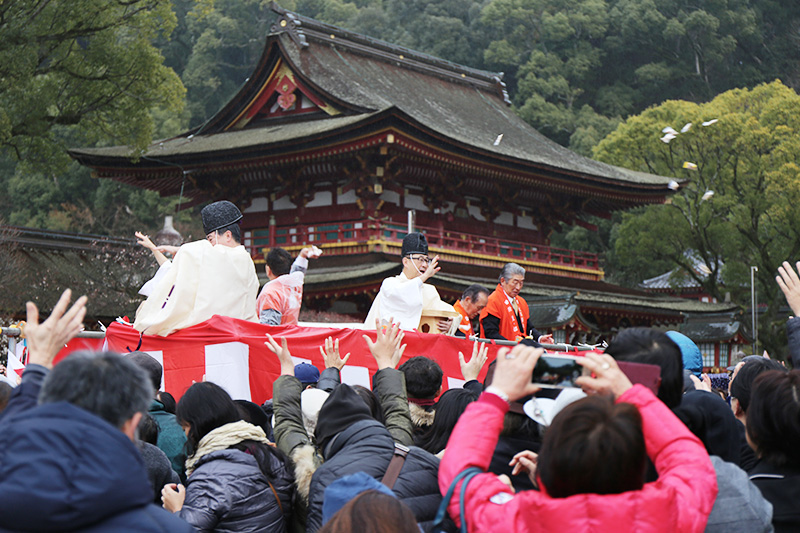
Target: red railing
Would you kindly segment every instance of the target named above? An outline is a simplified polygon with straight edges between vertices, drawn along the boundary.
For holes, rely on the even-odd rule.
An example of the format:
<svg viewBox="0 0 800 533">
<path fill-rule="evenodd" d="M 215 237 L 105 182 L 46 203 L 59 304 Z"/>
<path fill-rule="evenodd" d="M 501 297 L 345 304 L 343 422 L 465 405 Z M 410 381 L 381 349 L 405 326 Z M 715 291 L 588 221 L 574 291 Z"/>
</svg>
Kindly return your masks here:
<svg viewBox="0 0 800 533">
<path fill-rule="evenodd" d="M 256 258 L 262 258 L 263 249 L 277 246 L 287 247 L 313 244 L 317 246 L 336 243 L 366 244 L 380 240 L 400 243 L 407 233 L 406 225 L 370 220 L 310 225 L 280 226 L 251 230 L 245 232 L 245 244 Z M 431 247 L 451 252 L 496 257 L 506 261 L 526 261 L 600 271 L 597 254 L 517 241 L 426 227 L 417 226 L 416 230 L 425 234 Z M 337 254 L 332 248 L 328 253 Z"/>
</svg>

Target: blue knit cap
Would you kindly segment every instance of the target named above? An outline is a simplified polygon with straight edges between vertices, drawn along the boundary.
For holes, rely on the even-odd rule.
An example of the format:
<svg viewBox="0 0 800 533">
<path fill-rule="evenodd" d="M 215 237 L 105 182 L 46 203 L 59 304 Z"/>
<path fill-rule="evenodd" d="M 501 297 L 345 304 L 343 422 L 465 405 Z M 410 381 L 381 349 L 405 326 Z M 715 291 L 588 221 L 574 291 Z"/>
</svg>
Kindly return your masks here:
<svg viewBox="0 0 800 533">
<path fill-rule="evenodd" d="M 695 376 L 700 377 L 703 366 L 703 362 L 702 355 L 697 345 L 689 338 L 680 332 L 674 331 L 667 331 L 666 334 L 680 349 L 682 356 L 683 368 L 692 372 Z"/>
<path fill-rule="evenodd" d="M 390 496 L 396 497 L 393 491 L 383 484 L 367 474 L 361 471 L 354 474 L 341 477 L 332 483 L 325 489 L 322 513 L 322 523 L 323 525 L 351 500 L 363 492 L 370 490 L 375 490 Z"/>
</svg>

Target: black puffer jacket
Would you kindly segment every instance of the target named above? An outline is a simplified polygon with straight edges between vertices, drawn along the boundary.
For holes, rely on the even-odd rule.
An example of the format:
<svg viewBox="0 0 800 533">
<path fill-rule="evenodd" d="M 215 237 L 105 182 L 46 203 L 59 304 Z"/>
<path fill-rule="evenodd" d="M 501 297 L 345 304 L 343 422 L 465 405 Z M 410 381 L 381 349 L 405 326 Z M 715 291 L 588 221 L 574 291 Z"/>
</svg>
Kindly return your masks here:
<svg viewBox="0 0 800 533">
<path fill-rule="evenodd" d="M 392 458 L 394 451 L 394 440 L 388 430 L 377 421 L 365 419 L 352 424 L 332 439 L 325 454 L 326 461 L 317 469 L 312 478 L 310 492 L 307 531 L 313 533 L 321 527 L 323 501 L 325 488 L 331 483 L 340 477 L 362 471 L 378 480 L 382 478 Z M 399 498 L 410 507 L 419 523 L 425 531 L 429 530 L 441 500 L 437 482 L 439 460 L 431 454 L 419 448 L 412 447 L 393 489 Z"/>
<path fill-rule="evenodd" d="M 280 505 L 259 466 L 254 456 L 239 450 L 230 448 L 209 453 L 201 458 L 189 478 L 184 505 L 178 515 L 200 531 L 235 532 L 258 532 L 281 533 L 287 530 L 288 519 L 291 512 L 293 485 L 293 475 L 277 457 L 270 455 L 270 463 L 273 475 L 270 481 L 280 500 Z"/>
</svg>

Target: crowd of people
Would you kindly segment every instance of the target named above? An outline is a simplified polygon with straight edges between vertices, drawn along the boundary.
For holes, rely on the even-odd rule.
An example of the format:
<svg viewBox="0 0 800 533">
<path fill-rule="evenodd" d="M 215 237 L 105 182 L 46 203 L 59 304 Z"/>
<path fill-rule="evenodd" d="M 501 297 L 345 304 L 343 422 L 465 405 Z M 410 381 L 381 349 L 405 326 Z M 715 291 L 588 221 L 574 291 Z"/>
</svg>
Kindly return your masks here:
<svg viewBox="0 0 800 533">
<path fill-rule="evenodd" d="M 435 354 L 459 360 L 464 386 L 447 389 L 438 362 L 424 355 L 405 356 L 404 332 L 437 297 L 424 282 L 437 272 L 437 259 L 428 260 L 425 239 L 414 233 L 404 244 L 402 275 L 386 280 L 371 313 L 376 332 L 362 338 L 377 367 L 369 387 L 341 383 L 350 354 L 341 355 L 337 338 L 328 338 L 320 348 L 325 368 L 295 362 L 286 339 L 266 334 L 262 356 L 276 358 L 281 370 L 264 405 L 233 398 L 215 382 L 197 382 L 184 391 L 163 391 L 163 364 L 149 353 L 74 352 L 54 366 L 57 352 L 82 329 L 87 302 L 65 290 L 49 317 L 41 322 L 36 304 L 27 304 L 28 363 L 17 388 L 0 389 L 0 531 L 219 531 L 232 532 L 633 531 L 800 532 L 800 372 L 763 356 L 747 356 L 731 370 L 726 390 L 715 390 L 703 371 L 699 348 L 682 334 L 638 327 L 620 331 L 604 351 L 575 358 L 584 371 L 571 388 L 543 389 L 530 379 L 550 337 L 535 330 L 519 293 L 525 270 L 507 264 L 494 292 L 472 285 L 456 305 L 470 320 L 479 317 L 482 334 L 524 342 L 500 349 L 490 363 L 486 343 L 474 342 L 471 353 Z M 252 313 L 274 325 L 297 315 L 279 306 L 285 295 L 295 299 L 309 258 L 277 253 L 269 264 L 271 284 Z M 219 240 L 237 242 L 232 204 L 203 218 L 211 229 L 207 243 L 174 261 L 189 261 L 161 270 L 150 294 L 159 294 L 180 283 L 177 273 L 214 252 Z M 173 317 L 166 321 L 155 307 L 142 314 L 142 323 L 159 324 L 157 331 L 167 332 L 194 313 L 169 290 L 161 308 Z M 785 262 L 776 278 L 794 314 L 800 317 L 800 276 Z M 792 366 L 800 365 L 800 318 L 791 318 L 787 325 Z M 661 377 L 649 388 L 622 370 L 643 364 L 656 369 Z M 470 334 L 463 322 L 441 326 Z M 406 324 L 386 314 L 404 311 Z M 248 268 L 240 281 L 251 284 Z"/>
<path fill-rule="evenodd" d="M 53 367 L 58 349 L 80 331 L 86 308 L 85 297 L 70 305 L 70 291 L 65 291 L 49 318 L 40 324 L 36 306 L 29 302 L 26 328 L 30 362 L 0 415 L 0 490 L 5 504 L 0 512 L 1 531 L 82 530 L 279 532 L 288 531 L 548 531 L 799 531 L 800 523 L 797 493 L 800 481 L 800 372 L 761 356 L 748 356 L 733 369 L 725 400 L 692 372 L 699 350 L 690 340 L 652 329 L 632 328 L 621 331 L 603 353 L 590 352 L 578 361 L 587 370 L 577 381 L 581 395 L 540 389 L 530 378 L 543 349 L 523 344 L 501 349 L 482 383 L 477 379 L 487 362 L 486 344 L 475 342 L 471 356 L 458 353 L 465 386 L 443 391 L 442 372 L 433 359 L 415 355 L 401 364 L 404 333 L 397 323 L 363 339 L 378 368 L 370 388 L 340 383 L 348 356 L 341 357 L 336 339 L 328 338 L 321 348 L 326 369 L 294 363 L 286 340 L 266 335 L 264 351 L 278 357 L 281 375 L 273 384 L 274 397 L 263 405 L 232 399 L 224 389 L 211 382 L 194 383 L 176 400 L 161 389 L 162 365 L 148 353 L 75 352 Z M 658 365 L 661 377 L 656 391 L 630 381 L 618 362 Z M 566 398 L 546 417 L 529 416 L 524 404 L 559 397 Z M 800 282 L 793 270 L 783 272 L 798 283 L 786 293 L 800 304 Z"/>
</svg>

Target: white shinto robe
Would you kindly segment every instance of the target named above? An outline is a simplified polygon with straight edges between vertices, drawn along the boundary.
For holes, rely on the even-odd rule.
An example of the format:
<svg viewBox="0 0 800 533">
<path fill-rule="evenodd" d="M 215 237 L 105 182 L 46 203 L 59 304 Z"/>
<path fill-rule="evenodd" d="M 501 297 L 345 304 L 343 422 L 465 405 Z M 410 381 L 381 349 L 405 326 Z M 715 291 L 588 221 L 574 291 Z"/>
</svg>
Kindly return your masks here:
<svg viewBox="0 0 800 533">
<path fill-rule="evenodd" d="M 365 321 L 365 325 L 374 327 L 376 318 L 380 320 L 388 320 L 392 318 L 399 324 L 401 329 L 412 330 L 419 327 L 423 309 L 430 310 L 448 305 L 441 301 L 437 290 L 434 286 L 423 283 L 421 277 L 410 279 L 402 273 L 397 276 L 388 278 L 384 280 Z"/>
<path fill-rule="evenodd" d="M 257 321 L 256 300 L 259 284 L 254 264 L 250 255 L 243 246 L 231 247 L 220 245 L 214 246 L 205 239 L 182 245 L 171 264 L 164 263 L 152 280 L 145 285 L 140 292 L 149 292 L 148 298 L 137 311 L 134 328 L 144 334 L 165 336 L 175 331 L 195 325 L 217 315 L 252 321 Z"/>
</svg>

